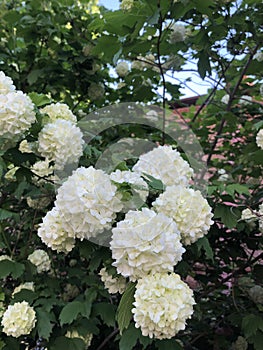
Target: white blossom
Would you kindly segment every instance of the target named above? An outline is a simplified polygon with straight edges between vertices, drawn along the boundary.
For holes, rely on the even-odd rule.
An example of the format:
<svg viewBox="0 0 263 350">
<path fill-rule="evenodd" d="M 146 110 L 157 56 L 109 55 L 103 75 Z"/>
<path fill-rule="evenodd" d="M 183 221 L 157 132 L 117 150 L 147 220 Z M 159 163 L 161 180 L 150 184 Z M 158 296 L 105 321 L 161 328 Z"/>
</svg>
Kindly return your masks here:
<svg viewBox="0 0 263 350">
<path fill-rule="evenodd" d="M 37 198 L 28 197 L 26 198 L 27 204 L 30 208 L 36 209 L 40 210 L 45 208 L 50 204 L 51 200 L 49 196 L 41 196 Z"/>
<path fill-rule="evenodd" d="M 84 335 L 80 333 L 76 330 L 72 329 L 74 330 L 69 330 L 65 335 L 65 337 L 70 338 L 77 338 L 83 340 L 83 341 L 85 344 L 85 348 L 86 350 L 89 346 L 90 347 L 92 339 L 93 339 L 93 335 L 92 333 L 88 333 L 84 334 Z"/>
<path fill-rule="evenodd" d="M 22 153 L 34 153 L 34 149 L 35 143 L 31 142 L 30 144 L 27 140 L 22 140 L 19 145 L 19 151 Z"/>
<path fill-rule="evenodd" d="M 258 304 L 263 304 L 263 289 L 260 285 L 256 285 L 254 286 L 248 290 L 248 293 L 252 301 Z"/>
<path fill-rule="evenodd" d="M 221 101 L 222 103 L 227 104 L 229 103 L 230 96 L 227 94 L 226 94 L 222 97 Z"/>
<path fill-rule="evenodd" d="M 34 286 L 34 282 L 26 282 L 22 284 L 21 284 L 15 288 L 12 294 L 13 297 L 16 293 L 18 293 L 23 289 L 25 289 L 30 290 L 34 292 L 35 290 Z"/>
<path fill-rule="evenodd" d="M 62 170 L 66 165 L 78 163 L 79 159 L 83 153 L 83 146 L 84 144 L 83 135 L 80 129 L 75 125 L 71 122 L 67 120 L 58 119 L 52 123 L 46 124 L 39 134 L 38 142 L 39 142 L 38 150 L 42 156 L 47 158 L 50 161 L 54 161 L 55 163 L 54 167 L 58 170 Z"/>
<path fill-rule="evenodd" d="M 255 58 L 258 62 L 262 62 L 263 60 L 263 52 L 259 52 L 254 55 L 254 60 Z"/>
<path fill-rule="evenodd" d="M 258 133 L 257 132 L 256 140 L 257 146 L 262 149 L 263 149 L 263 129 L 260 129 Z"/>
<path fill-rule="evenodd" d="M 248 95 L 242 95 L 239 100 L 239 104 L 243 106 L 247 106 L 247 105 L 251 104 L 252 100 L 252 97 Z"/>
<path fill-rule="evenodd" d="M 121 9 L 125 11 L 127 11 L 131 10 L 134 5 L 134 0 L 122 0 L 120 6 Z"/>
<path fill-rule="evenodd" d="M 157 214 L 153 211 L 147 208 L 143 208 L 142 211 L 129 211 L 126 215 L 124 220 L 118 222 L 116 227 L 112 229 L 112 239 L 110 243 L 110 247 L 112 252 L 112 257 L 115 261 L 112 265 L 117 268 L 117 272 L 125 277 L 129 277 L 132 282 L 145 276 L 151 272 L 162 272 L 173 271 L 174 266 L 180 261 L 185 250 L 180 241 L 180 234 L 174 221 L 170 218 L 162 214 Z"/>
<path fill-rule="evenodd" d="M 195 303 L 192 290 L 188 286 L 187 284 L 180 280 L 180 276 L 174 273 L 169 274 L 167 273 L 156 273 L 147 276 L 139 280 L 136 287 L 134 307 L 132 311 L 134 318 L 136 328 L 141 328 L 142 334 L 151 338 L 162 339 L 169 339 L 175 336 L 180 330 L 184 330 L 186 325 L 186 321 L 193 313 L 193 306 Z"/>
<path fill-rule="evenodd" d="M 248 222 L 253 221 L 256 219 L 257 221 L 257 215 L 256 215 L 248 208 L 247 208 L 243 210 L 241 214 L 241 220 L 248 221 Z"/>
<path fill-rule="evenodd" d="M 0 137 L 3 137 L 7 139 L 13 139 L 17 140 L 21 138 L 24 132 L 29 129 L 36 119 L 34 110 L 34 106 L 30 98 L 26 95 L 20 91 L 16 91 L 5 94 L 0 94 Z"/>
<path fill-rule="evenodd" d="M 171 27 L 170 40 L 171 44 L 173 44 L 184 41 L 186 37 L 187 33 L 187 30 L 185 26 L 180 24 L 173 24 L 172 29 Z"/>
<path fill-rule="evenodd" d="M 0 261 L 9 260 L 7 261 L 12 261 L 12 258 L 10 256 L 6 255 L 0 255 Z"/>
<path fill-rule="evenodd" d="M 139 173 L 141 175 L 145 173 L 154 177 L 162 181 L 164 185 L 168 186 L 180 184 L 184 185 L 188 185 L 193 172 L 189 165 L 181 156 L 179 152 L 175 150 L 170 146 L 160 146 L 155 148 L 149 152 L 140 156 L 138 162 L 134 166 L 132 170 Z"/>
<path fill-rule="evenodd" d="M 7 309 L 4 313 L 2 319 L 3 332 L 9 336 L 16 337 L 16 338 L 22 335 L 26 335 L 30 333 L 35 326 L 36 320 L 36 314 L 34 310 L 26 301 L 21 301 L 23 302 L 18 302 L 12 305 L 9 305 Z"/>
<path fill-rule="evenodd" d="M 34 265 L 36 266 L 38 274 L 39 273 L 40 273 L 48 271 L 51 269 L 51 263 L 48 255 L 44 250 L 38 249 L 28 256 L 28 260 Z"/>
<path fill-rule="evenodd" d="M 247 350 L 248 348 L 248 344 L 245 338 L 241 336 L 238 336 L 237 340 L 233 343 L 232 344 L 231 350 Z"/>
<path fill-rule="evenodd" d="M 75 234 L 71 226 L 67 223 L 65 221 L 57 207 L 55 207 L 47 213 L 42 222 L 39 226 L 38 231 L 38 235 L 41 239 L 43 243 L 44 243 L 50 248 L 58 252 L 62 252 L 66 253 L 70 252 L 73 248 L 75 244 Z"/>
<path fill-rule="evenodd" d="M 48 116 L 49 117 L 44 120 L 49 123 L 54 122 L 58 119 L 61 119 L 70 121 L 74 124 L 78 123 L 77 122 L 77 118 L 76 117 L 65 103 L 53 103 L 49 105 L 48 105 L 41 109 L 40 108 L 40 112 L 43 114 L 47 114 Z"/>
<path fill-rule="evenodd" d="M 15 91 L 16 88 L 15 87 L 13 83 L 13 81 L 10 77 L 6 76 L 4 72 L 2 71 L 0 71 L 0 94 L 7 94 L 7 93 Z"/>
<path fill-rule="evenodd" d="M 163 194 L 161 194 L 152 205 L 157 212 L 163 213 L 175 221 L 180 232 L 183 244 L 188 245 L 196 241 L 207 233 L 213 221 L 211 220 L 212 216 L 211 209 L 206 199 L 202 197 L 201 192 L 188 188 L 178 185 L 180 186 L 168 186 Z"/>
<path fill-rule="evenodd" d="M 55 204 L 61 212 L 64 219 L 73 229 L 77 238 L 83 239 L 86 238 L 94 237 L 105 229 L 109 229 L 118 212 L 122 209 L 122 204 L 116 193 L 117 188 L 111 181 L 109 175 L 102 171 L 91 167 L 87 168 L 81 167 L 76 170 L 62 185 L 58 190 L 57 196 Z"/>
<path fill-rule="evenodd" d="M 121 62 L 119 62 L 116 67 L 116 73 L 117 73 L 119 77 L 124 77 L 128 74 L 129 70 L 129 66 L 127 62 L 123 61 Z"/>
<path fill-rule="evenodd" d="M 259 218 L 259 228 L 262 234 L 263 232 L 263 203 L 259 205 L 259 212 L 258 210 Z"/>
<path fill-rule="evenodd" d="M 99 273 L 100 277 L 101 275 L 101 280 L 104 284 L 105 287 L 111 295 L 112 294 L 118 293 L 123 294 L 126 288 L 126 279 L 122 276 L 118 276 L 114 277 L 107 272 L 106 268 L 102 268 Z"/>
</svg>

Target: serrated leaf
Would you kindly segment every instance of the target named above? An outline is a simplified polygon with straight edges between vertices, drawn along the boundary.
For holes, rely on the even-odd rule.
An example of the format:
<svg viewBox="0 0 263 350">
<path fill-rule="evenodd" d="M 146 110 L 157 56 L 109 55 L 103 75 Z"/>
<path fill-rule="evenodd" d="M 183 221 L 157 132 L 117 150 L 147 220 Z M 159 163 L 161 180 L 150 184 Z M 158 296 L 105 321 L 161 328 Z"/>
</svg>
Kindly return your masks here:
<svg viewBox="0 0 263 350">
<path fill-rule="evenodd" d="M 131 310 L 133 307 L 135 288 L 135 283 L 130 283 L 127 288 L 122 297 L 119 304 L 116 315 L 116 320 L 121 334 L 129 325 L 132 317 L 132 313 Z"/>
<path fill-rule="evenodd" d="M 51 320 L 50 313 L 48 313 L 39 308 L 35 309 L 37 316 L 37 329 L 39 337 L 41 337 L 47 340 L 48 340 L 52 331 L 53 326 L 54 326 L 51 322 Z"/>
<path fill-rule="evenodd" d="M 214 218 L 221 218 L 221 220 L 228 228 L 232 228 L 236 226 L 237 222 L 239 216 L 235 213 L 237 209 L 221 204 L 219 204 L 215 209 L 214 214 Z"/>
<path fill-rule="evenodd" d="M 61 326 L 64 324 L 70 324 L 77 318 L 79 314 L 82 314 L 83 310 L 83 303 L 82 303 L 79 301 L 73 301 L 64 306 L 59 316 L 59 318 Z"/>
<path fill-rule="evenodd" d="M 161 180 L 157 179 L 154 177 L 148 174 L 145 173 L 144 172 L 142 177 L 147 181 L 149 186 L 152 188 L 156 190 L 161 190 L 162 192 L 165 188 L 165 187 Z"/>
<path fill-rule="evenodd" d="M 256 334 L 257 330 L 263 330 L 263 320 L 260 316 L 252 314 L 249 314 L 245 316 L 242 321 L 242 328 L 246 338 L 248 338 Z"/>
<path fill-rule="evenodd" d="M 208 54 L 204 51 L 203 50 L 200 54 L 197 66 L 198 66 L 198 72 L 201 78 L 204 79 L 206 75 L 207 71 L 210 75 L 211 73 L 211 68 Z"/>
<path fill-rule="evenodd" d="M 4 260 L 0 261 L 0 278 L 4 278 L 12 274 L 13 278 L 17 278 L 21 276 L 23 273 L 25 269 L 24 265 L 23 264 L 12 261 L 6 260 Z"/>
<path fill-rule="evenodd" d="M 157 349 L 160 350 L 183 350 L 182 346 L 175 340 L 173 339 L 164 339 L 166 340 L 161 340 L 157 342 L 156 341 Z"/>
<path fill-rule="evenodd" d="M 43 94 L 39 94 L 35 92 L 32 92 L 28 94 L 34 104 L 38 107 L 40 107 L 47 104 L 51 103 L 53 101 L 50 98 Z"/>
<path fill-rule="evenodd" d="M 73 350 L 85 350 L 86 347 L 84 342 L 82 339 L 72 338 L 62 337 L 58 337 L 51 346 L 50 349 L 51 350 L 64 350 L 68 349 Z"/>
<path fill-rule="evenodd" d="M 95 316 L 99 315 L 106 325 L 110 327 L 115 325 L 115 314 L 116 310 L 114 306 L 114 305 L 105 302 L 101 302 L 103 303 L 100 303 L 93 305 L 93 309 L 94 313 Z"/>
<path fill-rule="evenodd" d="M 131 325 L 124 331 L 120 340 L 119 346 L 119 350 L 129 350 L 133 349 L 136 344 L 138 339 L 140 335 L 140 330 L 136 328 L 135 327 L 133 324 L 129 324 Z"/>
<path fill-rule="evenodd" d="M 202 249 L 204 249 L 206 257 L 211 260 L 214 261 L 214 256 L 212 248 L 207 237 L 202 237 L 196 242 L 199 252 Z"/>
</svg>

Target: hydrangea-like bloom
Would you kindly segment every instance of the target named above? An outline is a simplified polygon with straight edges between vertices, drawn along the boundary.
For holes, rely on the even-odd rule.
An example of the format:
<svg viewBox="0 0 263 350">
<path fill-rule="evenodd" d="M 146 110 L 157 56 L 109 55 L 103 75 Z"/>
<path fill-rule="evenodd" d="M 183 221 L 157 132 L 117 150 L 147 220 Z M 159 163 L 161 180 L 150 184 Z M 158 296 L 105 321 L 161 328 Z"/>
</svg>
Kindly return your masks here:
<svg viewBox="0 0 263 350">
<path fill-rule="evenodd" d="M 249 289 L 248 293 L 251 299 L 256 303 L 263 304 L 263 289 L 260 285 L 256 285 Z"/>
<path fill-rule="evenodd" d="M 263 52 L 259 52 L 254 55 L 254 60 L 255 58 L 258 62 L 262 62 L 263 60 Z"/>
<path fill-rule="evenodd" d="M 112 257 L 115 261 L 112 265 L 116 267 L 118 272 L 125 277 L 129 277 L 132 282 L 145 276 L 151 272 L 155 273 L 161 271 L 165 272 L 172 271 L 177 262 L 180 261 L 185 250 L 182 246 L 180 239 L 181 238 L 176 225 L 172 219 L 162 214 L 157 214 L 153 211 L 147 208 L 143 208 L 142 211 L 129 211 L 126 215 L 124 220 L 117 223 L 117 227 L 112 229 L 112 238 L 110 245 L 112 252 Z"/>
<path fill-rule="evenodd" d="M 35 326 L 36 320 L 36 314 L 33 308 L 25 301 L 21 302 L 18 302 L 13 305 L 9 305 L 7 309 L 4 313 L 2 319 L 3 332 L 9 336 L 16 337 L 16 338 L 22 335 L 26 335 L 30 333 Z"/>
<path fill-rule="evenodd" d="M 248 208 L 247 208 L 243 210 L 241 214 L 241 220 L 244 220 L 249 222 L 250 221 L 254 221 L 256 219 L 257 221 L 257 215 L 256 215 Z"/>
<path fill-rule="evenodd" d="M 128 210 L 131 209 L 136 209 L 136 208 L 141 206 L 145 202 L 149 192 L 147 183 L 141 178 L 139 174 L 131 171 L 123 171 L 117 170 L 109 175 L 112 181 L 122 184 L 123 183 L 128 183 L 131 187 L 131 191 L 132 191 L 130 200 L 126 202 L 124 202 L 124 209 Z"/>
<path fill-rule="evenodd" d="M 160 146 L 155 148 L 149 152 L 140 156 L 138 162 L 134 166 L 132 170 L 139 173 L 141 175 L 144 173 L 148 174 L 160 180 L 167 186 L 175 185 L 179 184 L 184 185 L 188 185 L 190 179 L 193 174 L 193 170 L 185 160 L 181 156 L 179 152 L 175 150 L 170 146 Z"/>
<path fill-rule="evenodd" d="M 15 288 L 12 294 L 13 297 L 16 293 L 18 293 L 23 289 L 25 289 L 30 290 L 34 292 L 35 288 L 34 287 L 34 282 L 26 282 L 22 284 L 21 284 Z"/>
<path fill-rule="evenodd" d="M 233 343 L 232 342 L 231 350 L 247 350 L 248 348 L 248 344 L 245 338 L 241 336 L 238 336 L 237 340 Z"/>
<path fill-rule="evenodd" d="M 111 181 L 109 176 L 101 170 L 96 169 L 92 167 L 86 168 L 82 167 L 77 169 L 63 184 L 58 190 L 56 202 L 56 205 L 61 212 L 63 219 L 71 225 L 76 237 L 82 240 L 86 238 L 94 237 L 105 229 L 109 229 L 118 212 L 122 209 L 122 204 L 116 193 L 117 188 Z"/>
<path fill-rule="evenodd" d="M 262 150 L 263 148 L 263 129 L 260 129 L 258 133 L 257 134 L 256 138 L 256 142 L 259 148 L 260 147 Z"/>
<path fill-rule="evenodd" d="M 75 243 L 75 235 L 73 230 L 71 226 L 66 223 L 57 207 L 55 207 L 50 211 L 49 211 L 43 219 L 43 222 L 39 225 L 38 234 L 42 241 L 44 243 L 50 248 L 57 251 L 66 253 L 70 252 L 73 248 Z"/>
<path fill-rule="evenodd" d="M 36 209 L 40 210 L 46 208 L 51 202 L 51 198 L 48 196 L 44 196 L 42 197 L 34 198 L 28 197 L 26 198 L 27 204 L 30 208 Z"/>
<path fill-rule="evenodd" d="M 22 140 L 19 145 L 19 151 L 22 153 L 34 153 L 34 149 L 35 143 L 31 142 L 30 143 L 26 140 Z"/>
<path fill-rule="evenodd" d="M 7 94 L 7 93 L 15 91 L 15 87 L 13 83 L 13 81 L 10 77 L 6 76 L 4 72 L 2 71 L 0 71 L 0 94 Z"/>
<path fill-rule="evenodd" d="M 38 274 L 43 272 L 48 271 L 51 269 L 51 263 L 48 255 L 44 250 L 38 249 L 28 256 L 28 260 L 34 265 L 36 266 Z"/>
<path fill-rule="evenodd" d="M 127 11 L 131 10 L 134 5 L 134 0 L 122 0 L 120 6 L 121 9 L 125 11 Z"/>
<path fill-rule="evenodd" d="M 65 337 L 70 338 L 78 338 L 82 340 L 85 344 L 86 347 L 84 348 L 87 349 L 91 344 L 91 342 L 93 338 L 93 334 L 89 333 L 88 333 L 84 335 L 80 334 L 77 330 L 70 330 L 69 332 L 68 330 L 65 336 Z"/>
<path fill-rule="evenodd" d="M 34 110 L 34 106 L 30 98 L 21 91 L 16 91 L 5 94 L 0 94 L 0 137 L 3 137 L 7 139 L 11 139 L 15 138 L 16 140 L 20 138 L 26 130 L 28 130 L 33 123 L 34 123 L 36 119 Z"/>
<path fill-rule="evenodd" d="M 127 62 L 123 61 L 121 62 L 119 62 L 116 67 L 116 73 L 117 73 L 119 77 L 124 77 L 128 74 L 129 70 L 129 66 Z"/>
<path fill-rule="evenodd" d="M 75 116 L 69 108 L 68 105 L 61 103 L 53 103 L 49 105 L 48 105 L 41 109 L 40 110 L 41 113 L 49 115 L 48 116 L 48 120 L 47 120 L 49 123 L 54 122 L 58 119 L 61 119 L 70 121 L 74 124 L 76 124 L 77 120 L 76 116 Z"/>
<path fill-rule="evenodd" d="M 173 44 L 184 41 L 186 37 L 187 33 L 187 29 L 183 25 L 179 24 L 175 24 L 172 26 L 172 30 L 170 36 L 170 42 Z"/>
<path fill-rule="evenodd" d="M 150 338 L 163 339 L 168 339 L 173 337 L 181 330 L 185 330 L 186 321 L 193 313 L 193 306 L 195 303 L 192 290 L 180 278 L 180 276 L 174 273 L 168 274 L 155 273 L 147 276 L 139 280 L 136 287 L 134 307 L 131 312 L 134 314 L 135 328 L 141 328 L 143 336 L 149 336 Z"/>
<path fill-rule="evenodd" d="M 109 291 L 110 294 L 120 293 L 122 295 L 126 288 L 126 279 L 122 276 L 113 277 L 107 272 L 106 268 L 102 268 L 99 273 L 100 277 L 101 275 L 101 280 L 104 284 L 105 288 Z"/>
<path fill-rule="evenodd" d="M 206 199 L 202 197 L 201 191 L 196 191 L 192 189 L 181 186 L 170 186 L 166 188 L 165 192 L 160 195 L 153 204 L 153 208 L 158 212 L 163 213 L 175 221 L 181 234 L 182 242 L 184 245 L 188 245 L 196 241 L 207 233 L 213 221 L 211 220 L 212 216 L 211 209 Z"/>
<path fill-rule="evenodd" d="M 79 159 L 83 152 L 83 147 L 84 143 L 83 139 L 83 135 L 80 129 L 75 125 L 71 122 L 67 120 L 58 119 L 52 123 L 46 124 L 39 134 L 39 145 L 38 150 L 42 156 L 47 158 L 50 161 L 55 161 L 55 169 L 62 170 L 67 164 L 71 164 L 78 163 Z"/>
</svg>

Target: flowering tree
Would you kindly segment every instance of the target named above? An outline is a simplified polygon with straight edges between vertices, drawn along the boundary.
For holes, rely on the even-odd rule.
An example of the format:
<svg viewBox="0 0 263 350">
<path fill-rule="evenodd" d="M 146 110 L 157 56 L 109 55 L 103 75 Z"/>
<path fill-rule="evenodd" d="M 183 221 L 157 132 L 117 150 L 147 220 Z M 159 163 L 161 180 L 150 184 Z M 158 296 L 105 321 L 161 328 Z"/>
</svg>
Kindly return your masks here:
<svg viewBox="0 0 263 350">
<path fill-rule="evenodd" d="M 0 44 L 0 316 L 1 323 L 0 350 L 97 349 L 261 349 L 263 338 L 262 236 L 263 224 L 262 181 L 263 129 L 262 112 L 262 16 L 263 6 L 261 1 L 137 0 L 122 0 L 120 10 L 112 11 L 96 7 L 94 2 L 64 0 L 48 1 L 1 1 Z M 206 95 L 199 98 L 197 107 L 192 107 L 186 112 L 171 109 L 175 101 L 180 103 L 181 89 L 191 79 L 189 69 L 212 85 Z M 184 79 L 178 78 L 181 72 L 185 72 Z"/>
</svg>

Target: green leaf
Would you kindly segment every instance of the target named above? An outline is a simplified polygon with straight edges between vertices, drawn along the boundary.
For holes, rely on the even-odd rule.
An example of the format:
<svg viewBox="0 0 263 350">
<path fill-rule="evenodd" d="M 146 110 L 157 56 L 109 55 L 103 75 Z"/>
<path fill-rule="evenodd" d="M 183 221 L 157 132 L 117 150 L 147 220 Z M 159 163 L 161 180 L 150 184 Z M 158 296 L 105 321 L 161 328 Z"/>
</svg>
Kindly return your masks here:
<svg viewBox="0 0 263 350">
<path fill-rule="evenodd" d="M 116 318 L 121 335 L 123 331 L 123 330 L 127 328 L 129 325 L 132 317 L 132 313 L 131 310 L 133 307 L 135 288 L 136 284 L 131 282 L 128 286 L 121 299 L 117 310 Z"/>
<path fill-rule="evenodd" d="M 157 179 L 150 175 L 145 173 L 144 172 L 142 177 L 147 181 L 149 186 L 154 189 L 157 190 L 161 190 L 162 192 L 165 188 L 165 187 L 161 180 Z"/>
<path fill-rule="evenodd" d="M 198 71 L 201 78 L 204 79 L 206 75 L 207 71 L 210 75 L 211 73 L 211 68 L 208 54 L 204 51 L 202 51 L 199 56 L 198 65 L 197 63 L 198 69 Z"/>
<path fill-rule="evenodd" d="M 59 318 L 61 326 L 64 324 L 70 324 L 77 318 L 79 314 L 82 314 L 83 310 L 83 303 L 82 303 L 79 301 L 73 301 L 69 303 L 62 309 L 62 310 L 59 316 Z"/>
<path fill-rule="evenodd" d="M 199 252 L 202 249 L 204 249 L 206 257 L 211 260 L 214 261 L 214 256 L 212 248 L 207 237 L 202 237 L 196 242 Z"/>
<path fill-rule="evenodd" d="M 238 217 L 237 212 L 238 210 L 235 208 L 221 204 L 219 204 L 215 209 L 214 214 L 214 218 L 221 218 L 222 223 L 224 223 L 228 228 L 232 228 L 236 226 Z"/>
<path fill-rule="evenodd" d="M 50 349 L 51 350 L 64 350 L 68 349 L 73 350 L 85 350 L 86 348 L 84 341 L 81 339 L 76 338 L 58 337 L 51 346 Z"/>
<path fill-rule="evenodd" d="M 135 328 L 134 324 L 130 324 L 128 328 L 123 333 L 120 340 L 119 346 L 119 350 L 129 350 L 133 349 L 136 344 L 141 332 L 140 331 L 139 329 Z"/>
<path fill-rule="evenodd" d="M 0 221 L 1 221 L 11 218 L 15 216 L 16 217 L 17 215 L 18 214 L 11 211 L 3 209 L 0 209 Z"/>
<path fill-rule="evenodd" d="M 246 338 L 248 338 L 256 334 L 257 330 L 259 330 L 263 331 L 263 320 L 260 316 L 252 314 L 249 314 L 245 316 L 242 321 L 242 328 Z"/>
<path fill-rule="evenodd" d="M 53 326 L 54 326 L 51 322 L 51 318 L 50 316 L 51 314 L 47 312 L 42 310 L 41 308 L 36 308 L 38 309 L 35 309 L 37 316 L 37 329 L 39 337 L 41 337 L 47 340 L 48 340 L 52 331 Z"/>
<path fill-rule="evenodd" d="M 236 184 L 231 184 L 225 187 L 227 188 L 225 189 L 227 193 L 234 197 L 235 192 L 239 194 L 243 194 L 250 195 L 250 193 L 248 187 L 246 185 Z"/>
<path fill-rule="evenodd" d="M 51 103 L 53 101 L 50 98 L 43 94 L 39 94 L 35 92 L 32 92 L 28 94 L 34 104 L 38 107 L 40 107 L 47 104 Z"/>
<path fill-rule="evenodd" d="M 176 340 L 172 339 L 166 339 L 164 340 L 160 340 L 156 342 L 157 348 L 159 350 L 183 350 L 183 348 Z"/>
<path fill-rule="evenodd" d="M 263 332 L 259 331 L 257 331 L 256 334 L 248 339 L 250 343 L 253 343 L 254 347 L 255 350 L 262 350 L 263 338 Z"/>
<path fill-rule="evenodd" d="M 115 305 L 104 302 L 96 304 L 93 307 L 94 314 L 95 316 L 99 315 L 106 325 L 110 327 L 115 325 L 115 314 L 116 310 Z"/>
<path fill-rule="evenodd" d="M 13 278 L 17 278 L 21 276 L 23 273 L 25 269 L 24 265 L 23 264 L 12 261 L 7 260 L 3 260 L 1 261 L 0 262 L 0 278 L 4 278 L 10 275 L 12 275 Z"/>
</svg>

